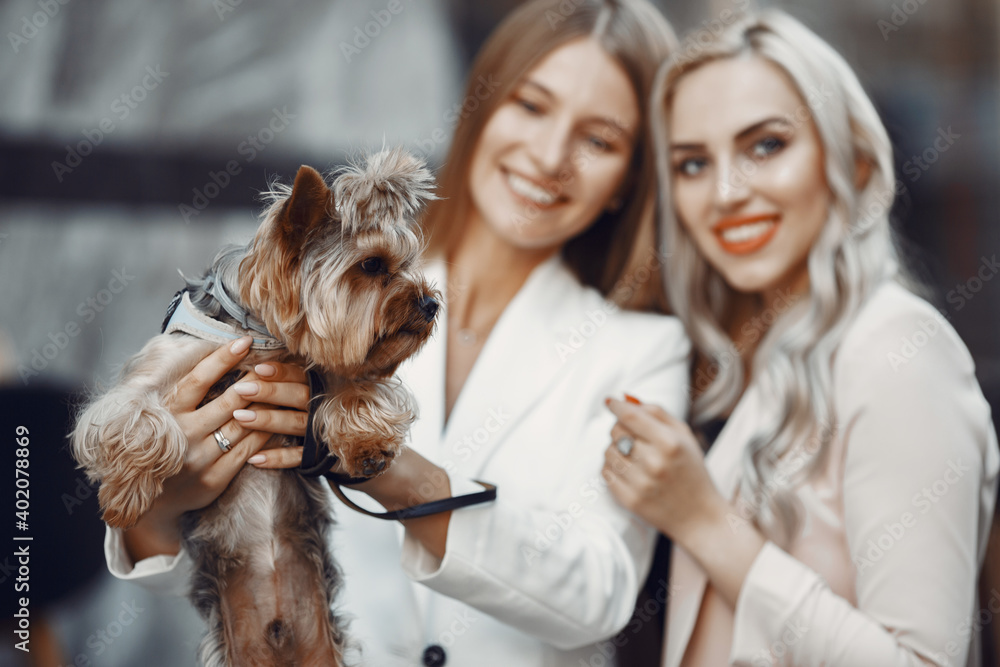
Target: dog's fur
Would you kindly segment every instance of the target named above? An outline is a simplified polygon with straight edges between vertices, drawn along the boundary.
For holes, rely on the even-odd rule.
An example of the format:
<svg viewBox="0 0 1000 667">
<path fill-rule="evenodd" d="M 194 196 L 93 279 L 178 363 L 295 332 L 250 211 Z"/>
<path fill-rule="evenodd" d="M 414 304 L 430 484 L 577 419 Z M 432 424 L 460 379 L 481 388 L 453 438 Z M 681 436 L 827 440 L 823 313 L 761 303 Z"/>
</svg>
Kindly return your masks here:
<svg viewBox="0 0 1000 667">
<path fill-rule="evenodd" d="M 222 393 L 237 377 L 265 360 L 290 361 L 321 370 L 329 388 L 317 406 L 314 419 L 317 441 L 328 444 L 350 476 L 369 476 L 384 469 L 399 450 L 414 416 L 412 397 L 392 376 L 398 365 L 420 348 L 432 332 L 439 296 L 415 269 L 423 246 L 414 218 L 431 194 L 432 177 L 420 162 L 400 150 L 384 150 L 339 173 L 330 186 L 313 168 L 302 166 L 292 187 L 275 186 L 256 236 L 248 245 L 223 248 L 210 267 L 231 295 L 287 347 L 275 350 L 252 350 L 235 371 L 213 388 L 205 402 Z M 196 563 L 191 598 L 209 625 L 200 656 L 207 667 L 320 666 L 341 665 L 345 638 L 331 606 L 340 577 L 326 545 L 332 518 L 322 481 L 293 472 L 244 467 L 224 493 L 206 509 L 186 514 L 181 524 L 184 543 Z M 99 499 L 106 523 L 122 529 L 132 527 L 162 492 L 164 481 L 182 470 L 189 445 L 168 407 L 179 380 L 219 344 L 177 332 L 155 336 L 125 367 L 117 384 L 91 401 L 80 414 L 73 436 L 73 454 L 92 481 L 100 481 Z M 221 321 L 236 324 L 212 296 L 189 282 L 193 306 Z M 275 436 L 285 446 L 300 442 L 295 437 Z"/>
</svg>

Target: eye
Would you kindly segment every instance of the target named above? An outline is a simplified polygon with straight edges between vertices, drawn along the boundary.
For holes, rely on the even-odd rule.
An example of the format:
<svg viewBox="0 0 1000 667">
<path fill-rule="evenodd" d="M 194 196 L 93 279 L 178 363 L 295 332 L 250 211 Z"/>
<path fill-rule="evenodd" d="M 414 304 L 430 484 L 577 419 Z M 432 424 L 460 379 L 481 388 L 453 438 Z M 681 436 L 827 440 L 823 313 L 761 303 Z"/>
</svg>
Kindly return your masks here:
<svg viewBox="0 0 1000 667">
<path fill-rule="evenodd" d="M 707 161 L 703 158 L 687 158 L 676 163 L 674 168 L 675 172 L 683 176 L 690 177 L 697 176 L 705 167 Z"/>
<path fill-rule="evenodd" d="M 360 264 L 360 268 L 366 273 L 373 275 L 381 274 L 387 272 L 387 267 L 383 259 L 376 256 L 365 258 Z"/>
<path fill-rule="evenodd" d="M 533 115 L 541 113 L 542 109 L 539 105 L 523 97 L 519 97 L 515 99 L 516 103 Z"/>
<path fill-rule="evenodd" d="M 779 151 L 785 146 L 787 142 L 777 137 L 772 136 L 768 136 L 756 142 L 751 148 L 751 153 L 754 158 L 762 158 L 767 157 Z"/>
<path fill-rule="evenodd" d="M 590 147 L 600 152 L 604 152 L 610 148 L 610 144 L 602 138 L 595 135 L 591 135 L 587 137 L 587 141 Z"/>
</svg>

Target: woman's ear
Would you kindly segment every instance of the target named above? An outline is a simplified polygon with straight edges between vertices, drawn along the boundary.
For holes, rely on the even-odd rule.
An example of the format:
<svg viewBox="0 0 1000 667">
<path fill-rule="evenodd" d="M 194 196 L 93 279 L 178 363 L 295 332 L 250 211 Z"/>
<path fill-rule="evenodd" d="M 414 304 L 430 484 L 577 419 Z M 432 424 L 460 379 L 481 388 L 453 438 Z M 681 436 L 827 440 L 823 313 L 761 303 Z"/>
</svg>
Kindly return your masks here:
<svg viewBox="0 0 1000 667">
<path fill-rule="evenodd" d="M 872 170 L 872 164 L 871 159 L 866 156 L 859 155 L 856 159 L 855 174 L 855 186 L 858 191 L 863 190 L 867 185 L 871 176 Z"/>
</svg>

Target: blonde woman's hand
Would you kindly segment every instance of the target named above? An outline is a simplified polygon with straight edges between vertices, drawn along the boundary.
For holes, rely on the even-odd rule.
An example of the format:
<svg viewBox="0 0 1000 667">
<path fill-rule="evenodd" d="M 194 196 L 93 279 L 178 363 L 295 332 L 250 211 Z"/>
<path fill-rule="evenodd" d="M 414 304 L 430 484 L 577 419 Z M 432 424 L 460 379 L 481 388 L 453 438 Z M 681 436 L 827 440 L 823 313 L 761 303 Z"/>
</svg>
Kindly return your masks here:
<svg viewBox="0 0 1000 667">
<path fill-rule="evenodd" d="M 713 484 L 705 466 L 703 453 L 695 437 L 686 423 L 673 417 L 659 407 L 648 405 L 637 405 L 609 398 L 606 405 L 618 419 L 611 432 L 612 443 L 606 451 L 603 473 L 610 492 L 621 505 L 683 545 L 701 527 L 724 519 L 729 506 Z M 635 445 L 627 456 L 618 449 L 617 442 L 624 437 L 631 438 Z"/>
<path fill-rule="evenodd" d="M 689 427 L 658 407 L 632 404 L 608 399 L 608 408 L 619 418 L 612 430 L 612 445 L 607 449 L 603 473 L 611 493 L 623 506 L 669 536 L 699 563 L 722 598 L 734 609 L 747 574 L 767 540 L 753 525 L 737 531 L 729 525 L 727 517 L 735 515 L 729 503 L 716 488 L 706 468 L 702 451 Z M 628 457 L 622 454 L 615 443 L 622 437 L 631 437 L 635 443 Z"/>
</svg>

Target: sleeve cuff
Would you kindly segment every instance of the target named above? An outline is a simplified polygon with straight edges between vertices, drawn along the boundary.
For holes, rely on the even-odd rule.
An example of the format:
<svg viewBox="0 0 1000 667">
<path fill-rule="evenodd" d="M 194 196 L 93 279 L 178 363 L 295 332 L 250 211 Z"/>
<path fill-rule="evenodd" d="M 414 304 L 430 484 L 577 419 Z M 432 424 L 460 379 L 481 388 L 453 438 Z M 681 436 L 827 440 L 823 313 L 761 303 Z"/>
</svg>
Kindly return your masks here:
<svg viewBox="0 0 1000 667">
<path fill-rule="evenodd" d="M 482 523 L 482 514 L 492 503 L 482 505 L 476 505 L 452 511 L 449 523 L 445 554 L 443 560 L 431 553 L 416 539 L 411 536 L 408 531 L 404 532 L 403 546 L 401 556 L 401 564 L 404 571 L 412 580 L 427 584 L 437 579 L 448 578 L 448 573 L 454 570 L 463 571 L 467 569 L 458 563 L 466 556 L 475 552 L 476 536 L 477 532 L 475 526 Z M 448 474 L 452 497 L 483 491 L 483 486 L 470 479 Z"/>
<path fill-rule="evenodd" d="M 193 569 L 193 565 L 187 552 L 182 548 L 177 555 L 159 555 L 150 557 L 133 564 L 124 546 L 121 529 L 107 527 L 104 546 L 106 560 L 109 572 L 118 579 L 134 582 L 155 593 L 184 596 L 188 594 L 190 575 Z"/>
<path fill-rule="evenodd" d="M 770 655 L 771 645 L 779 638 L 794 635 L 799 638 L 804 634 L 802 619 L 798 617 L 798 612 L 804 599 L 816 588 L 826 586 L 818 574 L 771 542 L 767 542 L 757 556 L 747 574 L 737 600 L 734 617 L 734 626 L 730 662 L 737 664 L 748 664 L 761 655 Z"/>
</svg>

